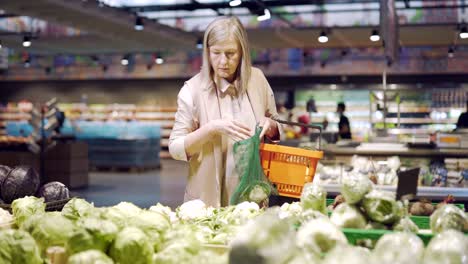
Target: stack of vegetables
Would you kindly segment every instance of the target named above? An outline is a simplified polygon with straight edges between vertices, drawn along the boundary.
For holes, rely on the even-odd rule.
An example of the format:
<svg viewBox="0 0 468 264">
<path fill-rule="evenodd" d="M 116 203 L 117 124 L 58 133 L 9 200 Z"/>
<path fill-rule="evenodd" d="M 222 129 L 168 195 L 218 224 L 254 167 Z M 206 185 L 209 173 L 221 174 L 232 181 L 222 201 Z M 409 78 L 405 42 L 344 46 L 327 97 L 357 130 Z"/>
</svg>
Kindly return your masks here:
<svg viewBox="0 0 468 264">
<path fill-rule="evenodd" d="M 96 207 L 83 199 L 73 198 L 66 204 L 61 212 L 46 212 L 44 199 L 30 196 L 15 200 L 12 204 L 13 214 L 0 210 L 0 222 L 3 218 L 14 219 L 15 226 L 0 231 L 0 263 L 43 263 L 54 247 L 60 247 L 66 255 L 66 263 L 130 263 L 134 264 L 185 263 L 280 263 L 412 263 L 468 263 L 468 237 L 461 231 L 466 231 L 467 215 L 450 205 L 442 206 L 431 218 L 431 225 L 435 235 L 426 247 L 419 236 L 406 227 L 383 235 L 371 249 L 349 244 L 343 228 L 352 227 L 364 228 L 378 224 L 390 226 L 404 225 L 400 207 L 389 194 L 381 193 L 366 184 L 356 184 L 362 180 L 357 178 L 355 182 L 344 183 L 343 192 L 346 202 L 339 205 L 328 218 L 326 207 L 326 191 L 318 185 L 306 184 L 300 202 L 287 203 L 279 207 L 260 209 L 257 203 L 246 202 L 233 206 L 218 208 L 207 207 L 201 200 L 188 201 L 174 210 L 159 203 L 145 210 L 131 203 L 123 202 L 111 207 Z"/>
</svg>

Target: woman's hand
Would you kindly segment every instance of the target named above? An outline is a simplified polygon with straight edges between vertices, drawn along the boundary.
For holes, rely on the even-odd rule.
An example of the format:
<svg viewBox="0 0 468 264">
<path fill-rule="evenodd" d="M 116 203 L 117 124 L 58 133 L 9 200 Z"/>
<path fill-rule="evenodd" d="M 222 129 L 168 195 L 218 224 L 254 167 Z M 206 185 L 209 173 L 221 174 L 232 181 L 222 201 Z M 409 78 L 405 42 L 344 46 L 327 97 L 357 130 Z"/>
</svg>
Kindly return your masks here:
<svg viewBox="0 0 468 264">
<path fill-rule="evenodd" d="M 240 122 L 235 120 L 231 120 L 217 119 L 218 120 L 213 120 L 209 122 L 211 134 L 222 135 L 226 135 L 236 141 L 244 140 L 253 136 L 253 132 L 244 124 Z"/>
<path fill-rule="evenodd" d="M 264 117 L 262 121 L 260 123 L 262 127 L 262 132 L 261 130 L 260 138 L 262 138 L 265 136 L 266 136 L 270 139 L 274 139 L 278 137 L 279 133 L 278 129 L 277 122 L 268 117 Z"/>
</svg>

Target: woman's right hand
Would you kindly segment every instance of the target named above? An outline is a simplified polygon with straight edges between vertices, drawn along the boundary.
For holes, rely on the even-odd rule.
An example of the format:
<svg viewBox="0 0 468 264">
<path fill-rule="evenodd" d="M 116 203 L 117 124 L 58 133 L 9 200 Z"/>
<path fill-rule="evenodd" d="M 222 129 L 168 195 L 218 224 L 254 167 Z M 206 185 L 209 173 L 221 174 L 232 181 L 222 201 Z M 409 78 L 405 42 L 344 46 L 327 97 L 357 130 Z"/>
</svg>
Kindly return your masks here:
<svg viewBox="0 0 468 264">
<path fill-rule="evenodd" d="M 217 119 L 218 120 L 213 120 L 209 123 L 211 127 L 210 126 L 210 130 L 212 135 L 225 135 L 231 138 L 236 141 L 244 140 L 253 136 L 253 132 L 244 124 L 240 122 L 235 120 L 231 120 Z"/>
</svg>

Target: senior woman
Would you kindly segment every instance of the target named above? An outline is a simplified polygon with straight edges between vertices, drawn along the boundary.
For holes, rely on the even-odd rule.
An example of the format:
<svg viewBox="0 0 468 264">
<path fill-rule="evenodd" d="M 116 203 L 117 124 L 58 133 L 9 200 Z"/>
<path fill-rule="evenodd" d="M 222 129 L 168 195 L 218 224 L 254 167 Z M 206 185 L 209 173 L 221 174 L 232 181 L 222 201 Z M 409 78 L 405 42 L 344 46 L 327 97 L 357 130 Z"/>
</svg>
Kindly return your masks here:
<svg viewBox="0 0 468 264">
<path fill-rule="evenodd" d="M 169 140 L 169 150 L 173 158 L 189 162 L 189 176 L 186 188 L 184 200 L 200 199 L 207 205 L 217 207 L 228 205 L 230 197 L 239 183 L 239 176 L 236 171 L 233 153 L 233 142 L 246 139 L 253 136 L 257 123 L 263 128 L 260 136 L 274 140 L 278 140 L 280 136 L 280 125 L 272 119 L 277 117 L 274 96 L 271 88 L 263 73 L 259 69 L 252 67 L 246 32 L 238 18 L 234 17 L 219 17 L 208 25 L 204 35 L 203 48 L 203 64 L 200 72 L 185 83 L 178 95 L 178 107 L 173 128 Z"/>
</svg>

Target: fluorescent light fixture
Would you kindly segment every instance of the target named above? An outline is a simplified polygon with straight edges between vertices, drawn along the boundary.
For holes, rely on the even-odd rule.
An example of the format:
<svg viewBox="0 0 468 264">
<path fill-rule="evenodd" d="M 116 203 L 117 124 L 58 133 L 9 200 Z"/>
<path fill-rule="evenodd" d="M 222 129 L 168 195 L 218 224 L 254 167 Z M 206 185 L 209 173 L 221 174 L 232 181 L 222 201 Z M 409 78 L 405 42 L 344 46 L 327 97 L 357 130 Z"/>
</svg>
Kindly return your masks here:
<svg viewBox="0 0 468 264">
<path fill-rule="evenodd" d="M 137 16 L 136 19 L 134 29 L 138 31 L 140 31 L 144 29 L 143 21 L 141 17 Z"/>
<path fill-rule="evenodd" d="M 326 31 L 322 31 L 319 37 L 318 36 L 318 40 L 320 43 L 324 43 L 328 42 L 329 39 L 328 38 L 326 33 L 324 32 Z"/>
<path fill-rule="evenodd" d="M 374 29 L 371 34 L 370 39 L 372 42 L 376 42 L 380 40 L 380 37 L 377 30 Z"/>
<path fill-rule="evenodd" d="M 462 26 L 462 27 L 459 34 L 460 38 L 465 39 L 467 39 L 468 37 L 467 27 L 466 26 Z"/>
<path fill-rule="evenodd" d="M 231 7 L 235 7 L 241 5 L 242 1 L 240 0 L 231 0 L 229 3 L 229 4 Z"/>
<path fill-rule="evenodd" d="M 448 56 L 449 58 L 453 58 L 454 56 L 454 48 L 453 47 L 449 47 L 448 52 Z"/>
<path fill-rule="evenodd" d="M 271 18 L 271 14 L 269 10 L 268 9 L 264 9 L 264 14 L 260 16 L 257 17 L 257 20 L 261 22 L 261 21 L 265 21 Z"/>
<path fill-rule="evenodd" d="M 24 36 L 23 39 L 23 44 L 22 42 L 23 47 L 30 47 L 32 43 L 31 44 L 31 40 L 30 37 L 26 36 Z"/>
</svg>

